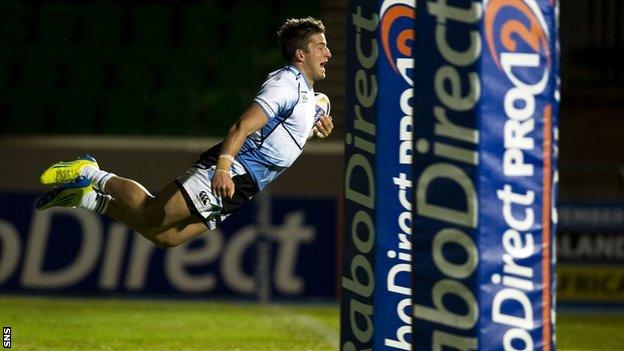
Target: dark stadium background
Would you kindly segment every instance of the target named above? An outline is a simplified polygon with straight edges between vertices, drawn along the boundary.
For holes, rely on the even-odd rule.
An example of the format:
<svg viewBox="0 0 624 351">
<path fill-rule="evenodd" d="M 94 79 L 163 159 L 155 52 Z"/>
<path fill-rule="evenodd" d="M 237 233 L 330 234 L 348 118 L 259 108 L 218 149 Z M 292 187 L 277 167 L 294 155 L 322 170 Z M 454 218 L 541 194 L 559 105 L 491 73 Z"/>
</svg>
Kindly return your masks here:
<svg viewBox="0 0 624 351">
<path fill-rule="evenodd" d="M 321 18 L 327 27 L 327 37 L 333 56 L 328 66 L 328 78 L 314 87 L 331 97 L 335 131 L 328 141 L 312 143 L 297 164 L 269 189 L 272 196 L 283 199 L 325 199 L 340 207 L 343 175 L 342 145 L 344 133 L 347 0 L 287 1 L 136 1 L 90 0 L 70 1 L 4 0 L 0 2 L 0 194 L 36 194 L 45 189 L 37 184 L 38 171 L 56 159 L 71 159 L 88 147 L 110 171 L 143 181 L 154 192 L 186 168 L 204 148 L 219 140 L 248 104 L 267 73 L 283 65 L 274 34 L 284 18 L 312 15 Z M 561 0 L 561 106 L 559 120 L 559 200 L 561 204 L 559 241 L 566 245 L 560 248 L 560 304 L 567 306 L 622 308 L 624 299 L 624 109 L 624 2 L 617 0 Z M 338 210 L 327 247 L 338 251 L 341 224 Z M 338 279 L 340 260 L 338 255 L 332 273 Z M 329 300 L 337 300 L 337 292 Z"/>
<path fill-rule="evenodd" d="M 286 17 L 312 15 L 324 19 L 333 55 L 327 80 L 320 82 L 317 89 L 331 95 L 337 127 L 332 139 L 341 141 L 344 122 L 344 59 L 346 28 L 346 1 L 178 1 L 67 1 L 7 0 L 0 3 L 0 131 L 2 135 L 56 135 L 221 136 L 249 103 L 266 74 L 282 64 L 275 36 L 278 25 Z M 623 84 L 624 5 L 618 0 L 578 0 L 561 2 L 561 67 L 562 89 L 560 137 L 561 200 L 621 199 L 624 194 L 622 140 L 620 133 L 622 124 Z"/>
<path fill-rule="evenodd" d="M 275 37 L 275 33 L 283 18 L 308 15 L 317 16 L 321 15 L 321 4 L 317 2 L 267 1 L 133 1 L 24 1 L 8 0 L 1 3 L 1 70 L 3 134 L 201 135 L 222 136 L 235 116 L 247 105 L 268 72 L 283 64 Z M 336 28 L 331 21 L 327 27 Z"/>
</svg>

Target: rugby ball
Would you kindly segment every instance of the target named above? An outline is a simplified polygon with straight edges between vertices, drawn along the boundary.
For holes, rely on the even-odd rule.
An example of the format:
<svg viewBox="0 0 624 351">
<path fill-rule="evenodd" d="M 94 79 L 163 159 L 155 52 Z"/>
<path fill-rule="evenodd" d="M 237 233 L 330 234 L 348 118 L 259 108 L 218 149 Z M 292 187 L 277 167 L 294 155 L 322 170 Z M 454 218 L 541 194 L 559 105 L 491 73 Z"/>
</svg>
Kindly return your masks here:
<svg viewBox="0 0 624 351">
<path fill-rule="evenodd" d="M 309 137 L 315 135 L 320 138 L 324 138 L 323 134 L 318 131 L 316 127 L 316 123 L 322 115 L 330 115 L 331 108 L 331 104 L 328 96 L 323 93 L 319 92 L 315 92 L 315 109 L 314 126 L 311 131 Z"/>
</svg>

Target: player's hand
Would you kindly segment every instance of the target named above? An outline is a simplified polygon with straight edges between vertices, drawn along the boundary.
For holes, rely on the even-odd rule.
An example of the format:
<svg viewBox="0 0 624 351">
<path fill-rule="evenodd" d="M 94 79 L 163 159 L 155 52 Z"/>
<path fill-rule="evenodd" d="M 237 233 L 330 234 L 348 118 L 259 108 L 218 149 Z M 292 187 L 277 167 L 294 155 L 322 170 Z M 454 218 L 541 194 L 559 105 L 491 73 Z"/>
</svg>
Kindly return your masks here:
<svg viewBox="0 0 624 351">
<path fill-rule="evenodd" d="M 322 139 L 327 138 L 331 133 L 333 129 L 332 117 L 328 115 L 324 115 L 320 117 L 315 126 L 316 130 L 316 136 Z"/>
<path fill-rule="evenodd" d="M 234 195 L 235 189 L 234 183 L 229 172 L 222 170 L 216 170 L 212 178 L 212 191 L 214 196 L 223 198 L 227 198 L 231 199 Z"/>
</svg>

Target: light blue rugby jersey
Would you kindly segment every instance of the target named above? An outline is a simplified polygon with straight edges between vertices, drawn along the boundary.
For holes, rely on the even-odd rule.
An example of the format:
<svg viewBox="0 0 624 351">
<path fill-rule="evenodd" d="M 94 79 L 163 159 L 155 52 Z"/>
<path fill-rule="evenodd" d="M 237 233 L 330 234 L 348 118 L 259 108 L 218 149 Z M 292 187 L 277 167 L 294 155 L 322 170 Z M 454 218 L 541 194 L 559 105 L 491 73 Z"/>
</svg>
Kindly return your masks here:
<svg viewBox="0 0 624 351">
<path fill-rule="evenodd" d="M 276 179 L 283 171 L 292 165 L 302 152 L 315 122 L 315 109 L 316 105 L 313 88 L 309 86 L 304 75 L 294 66 L 290 65 L 270 73 L 254 100 L 263 110 L 269 122 L 262 128 L 247 138 L 236 158 L 249 173 L 261 190 L 272 181 Z"/>
</svg>

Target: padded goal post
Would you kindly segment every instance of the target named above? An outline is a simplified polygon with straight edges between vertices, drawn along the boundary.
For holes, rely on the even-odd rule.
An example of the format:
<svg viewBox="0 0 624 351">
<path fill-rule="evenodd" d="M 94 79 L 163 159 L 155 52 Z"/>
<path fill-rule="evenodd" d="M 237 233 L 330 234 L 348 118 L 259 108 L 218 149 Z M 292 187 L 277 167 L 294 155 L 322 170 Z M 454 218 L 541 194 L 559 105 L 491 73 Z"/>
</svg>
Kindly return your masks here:
<svg viewBox="0 0 624 351">
<path fill-rule="evenodd" d="M 550 350 L 555 347 L 554 318 L 555 314 L 554 255 L 557 137 L 556 130 L 559 98 L 557 5 L 554 0 L 501 0 L 467 1 L 419 0 L 417 4 L 416 85 L 414 184 L 415 191 L 413 272 L 414 292 L 413 349 L 506 350 Z"/>
<path fill-rule="evenodd" d="M 353 0 L 349 2 L 347 77 L 347 127 L 345 151 L 345 180 L 343 264 L 341 312 L 341 350 L 439 350 L 448 348 L 462 350 L 550 350 L 555 348 L 554 236 L 556 223 L 557 155 L 557 123 L 559 96 L 558 6 L 555 0 L 383 0 L 375 1 Z"/>
</svg>

